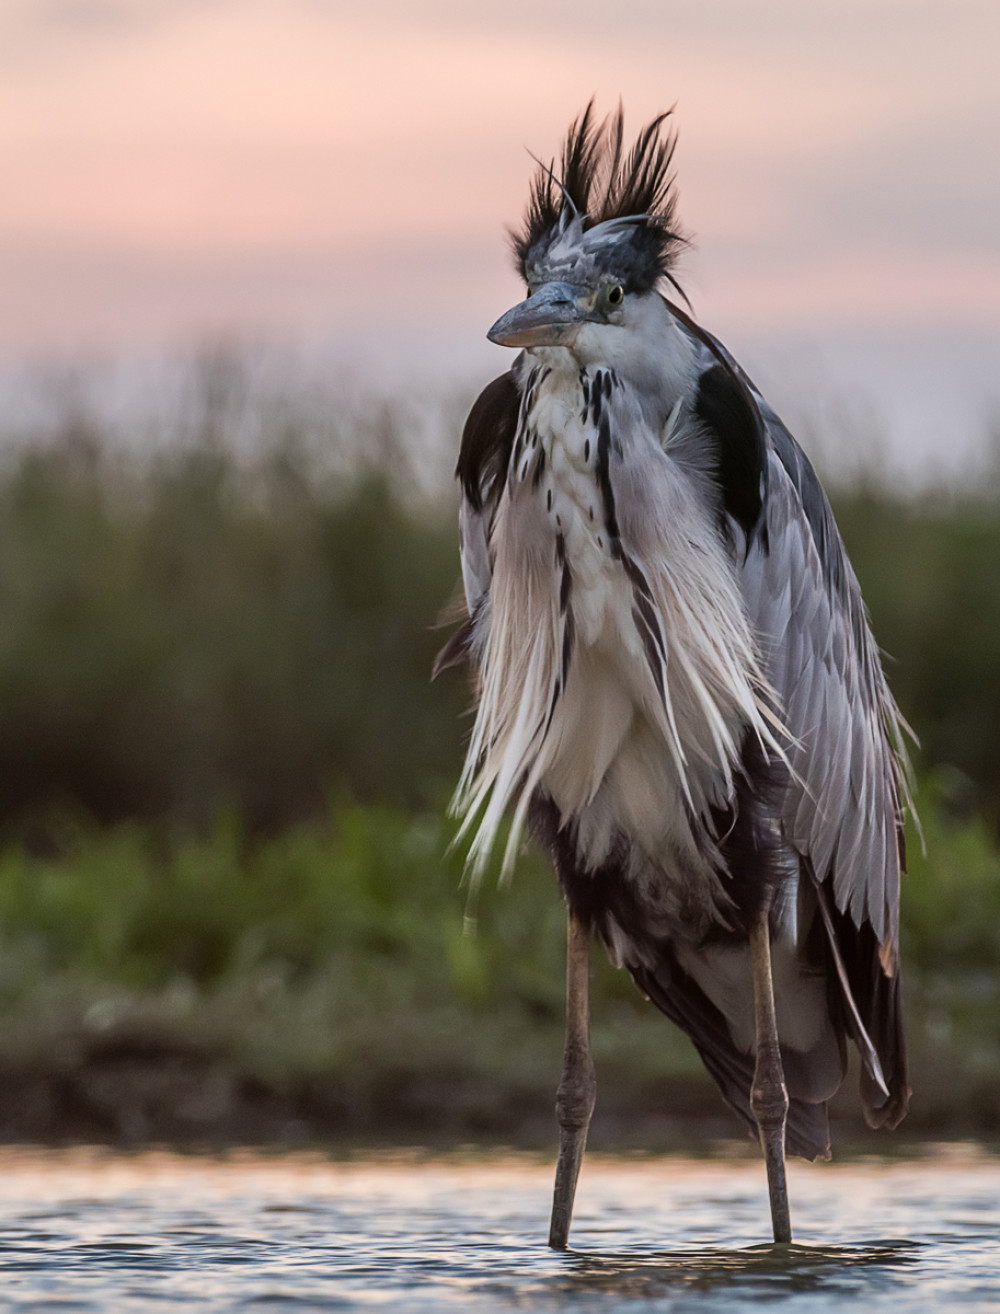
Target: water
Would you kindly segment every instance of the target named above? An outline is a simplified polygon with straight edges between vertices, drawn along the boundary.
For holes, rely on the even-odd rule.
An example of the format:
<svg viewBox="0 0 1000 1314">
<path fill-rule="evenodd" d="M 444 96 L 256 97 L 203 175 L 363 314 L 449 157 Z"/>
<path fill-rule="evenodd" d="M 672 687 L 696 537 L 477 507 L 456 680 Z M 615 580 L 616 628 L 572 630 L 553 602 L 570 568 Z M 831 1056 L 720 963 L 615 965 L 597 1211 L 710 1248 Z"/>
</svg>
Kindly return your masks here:
<svg viewBox="0 0 1000 1314">
<path fill-rule="evenodd" d="M 565 1310 L 705 1312 L 757 1309 L 773 1304 L 790 1314 L 842 1309 L 848 1300 L 857 1311 L 1000 1310 L 1000 1161 L 966 1146 L 907 1161 L 868 1161 L 837 1165 L 789 1165 L 796 1245 L 769 1247 L 762 1165 L 747 1158 L 587 1159 L 579 1192 L 571 1253 L 555 1255 L 545 1247 L 552 1165 L 517 1155 L 460 1160 L 406 1154 L 335 1162 L 318 1155 L 197 1157 L 158 1151 L 128 1155 L 98 1150 L 0 1150 L 0 1310 L 123 1311 L 153 1310 Z"/>
</svg>

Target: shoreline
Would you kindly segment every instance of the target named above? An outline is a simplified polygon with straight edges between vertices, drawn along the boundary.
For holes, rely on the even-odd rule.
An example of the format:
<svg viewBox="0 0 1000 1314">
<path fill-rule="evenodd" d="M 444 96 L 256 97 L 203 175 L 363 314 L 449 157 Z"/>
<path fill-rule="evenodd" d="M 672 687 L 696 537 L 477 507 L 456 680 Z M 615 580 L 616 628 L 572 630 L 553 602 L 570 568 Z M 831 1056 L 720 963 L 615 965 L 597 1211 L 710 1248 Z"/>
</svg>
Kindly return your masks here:
<svg viewBox="0 0 1000 1314">
<path fill-rule="evenodd" d="M 247 1146 L 293 1149 L 314 1145 L 370 1152 L 419 1145 L 434 1153 L 469 1147 L 549 1153 L 559 1140 L 554 1110 L 555 1090 L 531 1084 L 491 1090 L 485 1101 L 482 1078 L 472 1074 L 373 1072 L 359 1089 L 357 1075 L 313 1074 L 268 1081 L 213 1053 L 176 1044 L 170 1052 L 140 1052 L 140 1047 L 119 1042 L 70 1063 L 0 1060 L 0 1143 L 48 1144 L 89 1143 L 127 1149 L 159 1144 L 192 1151 Z M 588 1154 L 686 1153 L 712 1158 L 714 1145 L 724 1144 L 728 1155 L 740 1144 L 752 1158 L 757 1148 L 706 1077 L 667 1078 L 635 1089 L 598 1072 L 598 1104 L 591 1129 Z M 916 1105 L 897 1132 L 872 1131 L 863 1124 L 850 1075 L 830 1108 L 833 1158 L 910 1155 L 931 1144 L 963 1142 L 1000 1146 L 1000 1108 L 972 1101 L 948 1115 Z"/>
</svg>

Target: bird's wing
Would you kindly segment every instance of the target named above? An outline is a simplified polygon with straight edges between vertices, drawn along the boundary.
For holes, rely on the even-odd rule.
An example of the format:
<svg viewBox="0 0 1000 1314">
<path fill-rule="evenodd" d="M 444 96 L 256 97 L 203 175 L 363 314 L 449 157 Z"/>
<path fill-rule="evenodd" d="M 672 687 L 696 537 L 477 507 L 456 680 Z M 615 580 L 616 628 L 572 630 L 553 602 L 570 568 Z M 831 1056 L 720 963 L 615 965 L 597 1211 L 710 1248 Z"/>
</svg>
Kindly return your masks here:
<svg viewBox="0 0 1000 1314">
<path fill-rule="evenodd" d="M 900 873 L 903 859 L 902 812 L 907 791 L 905 754 L 899 713 L 887 686 L 858 585 L 825 495 L 808 460 L 773 411 L 761 402 L 760 409 L 768 441 L 766 484 L 761 526 L 750 542 L 741 565 L 741 583 L 750 618 L 755 626 L 766 674 L 779 699 L 780 714 L 790 735 L 788 751 L 792 774 L 783 809 L 783 830 L 791 843 L 808 862 L 819 885 L 829 880 L 837 908 L 849 914 L 857 927 L 870 923 L 891 971 L 896 957 Z"/>
<path fill-rule="evenodd" d="M 746 552 L 740 576 L 748 610 L 757 630 L 765 671 L 777 693 L 790 738 L 787 749 L 791 771 L 782 806 L 782 830 L 813 880 L 830 955 L 846 1007 L 845 1025 L 862 1054 L 861 1097 L 869 1125 L 894 1127 L 906 1113 L 909 1091 L 900 1005 L 898 960 L 900 875 L 904 864 L 903 813 L 908 796 L 908 767 L 899 713 L 886 683 L 857 582 L 827 501 L 809 462 L 773 412 L 761 405 L 768 436 L 767 489 L 760 529 Z"/>
<path fill-rule="evenodd" d="M 473 642 L 476 618 L 489 594 L 493 567 L 489 541 L 492 524 L 500 498 L 516 431 L 520 404 L 520 391 L 516 367 L 489 383 L 472 406 L 464 427 L 456 471 L 461 487 L 459 518 L 460 557 L 467 616 L 439 653 L 434 664 L 434 674 L 466 660 Z"/>
<path fill-rule="evenodd" d="M 818 886 L 828 883 L 835 905 L 859 928 L 868 923 L 876 936 L 886 972 L 893 973 L 897 953 L 899 884 L 903 858 L 903 808 L 910 795 L 902 720 L 886 683 L 858 585 L 828 502 L 813 467 L 783 424 L 722 345 L 675 307 L 670 306 L 692 343 L 701 371 L 695 414 L 715 435 L 727 535 L 733 542 L 743 595 L 758 640 L 762 662 L 789 737 L 787 752 L 792 772 L 782 803 L 782 832 L 806 862 Z"/>
<path fill-rule="evenodd" d="M 690 337 L 701 372 L 693 414 L 714 435 L 723 513 L 722 531 L 732 548 L 749 617 L 755 629 L 764 672 L 774 692 L 776 710 L 786 728 L 789 771 L 778 805 L 782 833 L 814 892 L 830 962 L 843 1000 L 845 1029 L 856 1040 L 862 1057 L 861 1095 L 869 1125 L 894 1127 L 906 1113 L 909 1091 L 900 1006 L 898 956 L 900 874 L 904 866 L 903 812 L 909 801 L 909 766 L 903 740 L 904 724 L 887 686 L 857 580 L 815 471 L 784 425 L 721 345 L 672 306 Z M 800 912 L 813 906 L 803 889 L 797 901 Z"/>
</svg>

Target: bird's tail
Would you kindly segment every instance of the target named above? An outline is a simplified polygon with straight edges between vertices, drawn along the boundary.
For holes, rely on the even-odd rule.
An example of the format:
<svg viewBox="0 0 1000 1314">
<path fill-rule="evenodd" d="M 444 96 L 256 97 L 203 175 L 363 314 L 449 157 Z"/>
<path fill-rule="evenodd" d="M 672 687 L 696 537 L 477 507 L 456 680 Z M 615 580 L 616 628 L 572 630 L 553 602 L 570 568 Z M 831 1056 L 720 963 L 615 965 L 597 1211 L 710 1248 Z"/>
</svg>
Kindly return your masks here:
<svg viewBox="0 0 1000 1314">
<path fill-rule="evenodd" d="M 871 926 L 866 922 L 859 929 L 848 914 L 840 911 L 826 885 L 814 886 L 831 959 L 839 988 L 843 1027 L 858 1049 L 861 1057 L 860 1097 L 866 1122 L 873 1128 L 895 1129 L 907 1112 L 910 1094 L 906 1051 L 902 1020 L 898 955 L 879 943 Z"/>
<path fill-rule="evenodd" d="M 809 883 L 818 903 L 806 941 L 796 949 L 777 941 L 773 946 L 776 994 L 783 1066 L 790 1102 L 786 1134 L 787 1151 L 812 1159 L 829 1156 L 828 1099 L 836 1092 L 846 1072 L 846 1039 L 852 1039 L 861 1057 L 860 1096 L 865 1119 L 871 1127 L 893 1129 L 906 1113 L 910 1094 L 902 1022 L 898 964 L 889 958 L 867 922 L 859 929 L 847 913 L 840 913 L 826 888 Z M 718 993 L 719 970 L 726 953 L 707 948 L 699 955 L 686 954 L 668 941 L 657 940 L 654 952 L 642 955 L 652 966 L 628 964 L 634 980 L 658 1008 L 690 1037 L 727 1102 L 752 1131 L 756 1126 L 749 1104 L 754 1062 L 752 1037 L 746 1033 L 746 1001 L 738 992 Z"/>
</svg>

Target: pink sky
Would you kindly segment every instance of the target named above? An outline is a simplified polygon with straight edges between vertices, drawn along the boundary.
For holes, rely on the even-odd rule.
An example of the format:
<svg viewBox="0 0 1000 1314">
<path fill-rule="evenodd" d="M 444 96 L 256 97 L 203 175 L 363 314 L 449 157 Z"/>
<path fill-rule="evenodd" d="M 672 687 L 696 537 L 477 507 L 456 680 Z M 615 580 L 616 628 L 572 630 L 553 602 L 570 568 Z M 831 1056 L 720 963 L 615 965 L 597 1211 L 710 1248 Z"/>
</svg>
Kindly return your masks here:
<svg viewBox="0 0 1000 1314">
<path fill-rule="evenodd" d="M 681 217 L 698 239 L 681 272 L 700 319 L 736 341 L 803 340 L 831 353 L 857 339 L 917 339 L 932 359 L 938 334 L 959 361 L 959 343 L 1000 340 L 1000 10 L 994 0 L 732 0 L 477 4 L 452 0 L 347 2 L 343 0 L 4 0 L 0 13 L 0 362 L 68 355 L 105 356 L 177 346 L 217 333 L 327 342 L 332 356 L 387 352 L 405 364 L 446 358 L 478 372 L 500 359 L 482 332 L 519 293 L 505 249 L 504 226 L 519 219 L 532 166 L 524 148 L 551 155 L 571 118 L 594 92 L 606 111 L 622 96 L 632 125 L 676 102 Z"/>
</svg>

